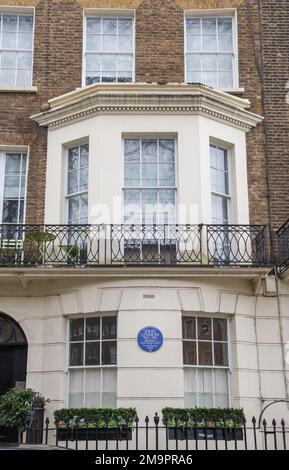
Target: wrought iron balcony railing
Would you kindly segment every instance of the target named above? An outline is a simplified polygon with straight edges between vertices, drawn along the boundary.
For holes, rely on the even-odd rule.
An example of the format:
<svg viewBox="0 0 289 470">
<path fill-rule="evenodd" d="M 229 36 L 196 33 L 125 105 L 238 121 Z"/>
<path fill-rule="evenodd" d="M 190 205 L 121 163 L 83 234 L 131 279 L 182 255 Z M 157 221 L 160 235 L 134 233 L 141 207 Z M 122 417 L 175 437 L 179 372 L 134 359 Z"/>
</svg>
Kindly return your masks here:
<svg viewBox="0 0 289 470">
<path fill-rule="evenodd" d="M 0 226 L 0 267 L 14 267 L 57 266 L 62 267 L 116 266 L 125 265 L 142 266 L 146 265 L 169 266 L 177 265 L 208 266 L 269 266 L 267 230 L 266 226 L 247 225 L 243 226 L 237 225 L 224 226 L 220 225 L 21 225 L 5 224 Z"/>
<path fill-rule="evenodd" d="M 286 223 L 279 229 L 277 233 L 278 245 L 278 263 L 280 268 L 280 272 L 281 274 L 285 272 L 289 267 L 289 218 Z"/>
</svg>

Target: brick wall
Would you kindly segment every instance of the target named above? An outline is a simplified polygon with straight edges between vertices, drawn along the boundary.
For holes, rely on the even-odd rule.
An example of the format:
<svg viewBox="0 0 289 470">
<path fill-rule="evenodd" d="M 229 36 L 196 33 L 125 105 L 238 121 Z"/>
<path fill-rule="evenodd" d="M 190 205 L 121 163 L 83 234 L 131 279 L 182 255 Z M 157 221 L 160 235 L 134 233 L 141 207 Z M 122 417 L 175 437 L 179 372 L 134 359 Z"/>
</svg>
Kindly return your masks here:
<svg viewBox="0 0 289 470">
<path fill-rule="evenodd" d="M 266 123 L 248 134 L 248 169 L 251 223 L 266 223 L 270 221 L 269 206 L 275 228 L 289 215 L 289 197 L 286 188 L 289 168 L 288 149 L 288 134 L 289 114 L 285 99 L 287 91 L 289 36 L 286 30 L 289 12 L 289 0 L 262 0 L 262 9 L 260 13 L 258 0 L 203 0 L 123 0 L 64 0 L 18 1 L 0 0 L 0 5 L 36 5 L 36 21 L 33 84 L 38 86 L 38 94 L 0 93 L 0 144 L 27 144 L 31 147 L 27 208 L 27 222 L 41 222 L 43 218 L 45 190 L 46 148 L 46 129 L 40 129 L 29 120 L 29 116 L 40 111 L 42 105 L 47 99 L 67 92 L 81 86 L 82 64 L 82 36 L 83 8 L 136 8 L 136 80 L 143 82 L 184 82 L 184 9 L 227 7 L 238 7 L 239 66 L 240 76 L 240 86 L 246 88 L 242 96 L 251 100 L 253 112 L 263 115 L 266 109 Z M 262 37 L 260 33 L 260 18 L 262 19 L 264 31 Z M 268 198 L 269 194 L 270 187 L 270 207 Z M 270 174 L 268 183 L 268 168 Z"/>
</svg>

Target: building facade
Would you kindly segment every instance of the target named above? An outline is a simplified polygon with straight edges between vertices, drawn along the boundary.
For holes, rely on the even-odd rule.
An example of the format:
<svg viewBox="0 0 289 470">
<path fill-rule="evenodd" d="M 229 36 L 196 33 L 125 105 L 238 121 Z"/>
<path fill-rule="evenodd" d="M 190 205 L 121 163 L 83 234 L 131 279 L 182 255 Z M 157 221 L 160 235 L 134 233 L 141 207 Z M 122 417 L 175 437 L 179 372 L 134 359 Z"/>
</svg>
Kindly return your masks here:
<svg viewBox="0 0 289 470">
<path fill-rule="evenodd" d="M 289 1 L 261 1 L 128 0 L 122 1 L 90 0 L 8 1 L 0 1 L 1 36 L 0 51 L 0 340 L 1 394 L 12 386 L 33 388 L 48 397 L 47 415 L 61 407 L 136 407 L 141 418 L 159 412 L 165 407 L 243 407 L 247 416 L 259 416 L 264 406 L 275 400 L 284 400 L 271 411 L 278 418 L 288 414 L 289 383 L 288 343 L 289 339 L 288 230 L 286 223 L 289 211 L 288 181 L 288 41 L 286 34 Z M 147 334 L 160 333 L 164 343 L 155 353 L 142 350 L 138 336 L 145 328 Z"/>
</svg>

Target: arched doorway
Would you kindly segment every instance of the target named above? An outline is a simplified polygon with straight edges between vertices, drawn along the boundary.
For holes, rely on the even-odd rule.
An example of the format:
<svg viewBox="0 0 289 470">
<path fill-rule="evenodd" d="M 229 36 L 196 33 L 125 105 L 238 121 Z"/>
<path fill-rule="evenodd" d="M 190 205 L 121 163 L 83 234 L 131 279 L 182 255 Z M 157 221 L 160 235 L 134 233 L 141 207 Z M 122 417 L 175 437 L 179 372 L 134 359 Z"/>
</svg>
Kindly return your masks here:
<svg viewBox="0 0 289 470">
<path fill-rule="evenodd" d="M 27 349 L 28 349 L 26 337 L 22 329 L 13 319 L 2 313 L 0 313 L 0 395 L 2 395 L 12 388 L 18 388 L 20 389 L 25 388 L 26 380 L 27 356 Z"/>
</svg>

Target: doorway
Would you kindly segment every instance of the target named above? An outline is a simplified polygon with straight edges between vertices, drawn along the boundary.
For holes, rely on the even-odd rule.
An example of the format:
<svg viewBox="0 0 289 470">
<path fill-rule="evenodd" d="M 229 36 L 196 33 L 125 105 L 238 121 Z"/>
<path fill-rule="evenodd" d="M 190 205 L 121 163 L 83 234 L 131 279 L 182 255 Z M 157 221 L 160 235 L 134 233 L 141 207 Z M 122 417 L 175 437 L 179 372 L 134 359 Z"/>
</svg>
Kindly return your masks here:
<svg viewBox="0 0 289 470">
<path fill-rule="evenodd" d="M 28 347 L 25 335 L 21 327 L 13 319 L 2 313 L 0 313 L 0 395 L 5 394 L 9 389 L 13 388 L 24 389 L 26 384 L 27 354 Z"/>
</svg>

